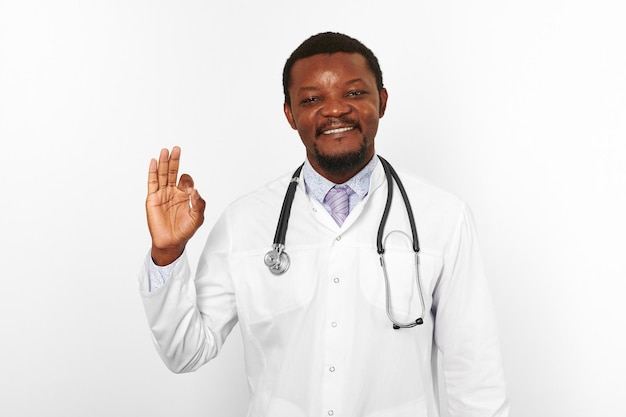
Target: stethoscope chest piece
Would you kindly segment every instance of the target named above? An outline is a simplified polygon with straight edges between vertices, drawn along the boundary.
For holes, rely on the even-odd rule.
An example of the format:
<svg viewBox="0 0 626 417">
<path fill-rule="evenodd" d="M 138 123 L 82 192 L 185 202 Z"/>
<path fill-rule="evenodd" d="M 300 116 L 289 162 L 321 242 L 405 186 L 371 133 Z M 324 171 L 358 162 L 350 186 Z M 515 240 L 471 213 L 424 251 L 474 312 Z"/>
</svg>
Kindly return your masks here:
<svg viewBox="0 0 626 417">
<path fill-rule="evenodd" d="M 264 260 L 265 265 L 268 267 L 269 271 L 276 275 L 280 275 L 287 271 L 290 265 L 290 259 L 286 252 L 283 251 L 283 248 L 278 245 L 273 249 L 266 253 Z"/>
</svg>

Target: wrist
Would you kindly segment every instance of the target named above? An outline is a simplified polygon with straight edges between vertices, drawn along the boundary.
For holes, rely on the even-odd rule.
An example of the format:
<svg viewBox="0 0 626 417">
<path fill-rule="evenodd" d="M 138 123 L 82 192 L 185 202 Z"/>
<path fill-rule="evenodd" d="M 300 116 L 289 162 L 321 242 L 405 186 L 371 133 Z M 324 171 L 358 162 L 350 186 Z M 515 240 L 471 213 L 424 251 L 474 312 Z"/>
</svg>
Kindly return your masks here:
<svg viewBox="0 0 626 417">
<path fill-rule="evenodd" d="M 154 263 L 159 266 L 166 266 L 172 263 L 181 256 L 184 251 L 185 247 L 184 245 L 178 247 L 166 248 L 158 248 L 153 245 L 151 251 L 151 257 Z"/>
</svg>

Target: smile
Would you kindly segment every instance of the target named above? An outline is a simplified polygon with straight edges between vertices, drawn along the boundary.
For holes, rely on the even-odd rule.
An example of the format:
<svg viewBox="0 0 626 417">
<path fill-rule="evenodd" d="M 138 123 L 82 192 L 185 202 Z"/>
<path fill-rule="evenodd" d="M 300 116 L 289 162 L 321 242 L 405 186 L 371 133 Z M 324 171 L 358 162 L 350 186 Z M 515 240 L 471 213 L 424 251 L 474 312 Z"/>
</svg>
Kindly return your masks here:
<svg viewBox="0 0 626 417">
<path fill-rule="evenodd" d="M 344 127 L 342 128 L 338 128 L 329 130 L 322 132 L 322 134 L 327 135 L 335 134 L 338 133 L 342 133 L 354 129 L 354 127 Z"/>
</svg>

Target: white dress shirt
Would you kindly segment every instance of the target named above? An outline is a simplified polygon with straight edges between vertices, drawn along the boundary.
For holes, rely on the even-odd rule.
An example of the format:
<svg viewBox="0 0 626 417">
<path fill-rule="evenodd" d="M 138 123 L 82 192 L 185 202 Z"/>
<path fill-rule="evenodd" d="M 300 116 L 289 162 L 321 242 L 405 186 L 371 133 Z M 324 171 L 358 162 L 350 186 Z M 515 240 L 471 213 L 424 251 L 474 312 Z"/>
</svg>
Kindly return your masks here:
<svg viewBox="0 0 626 417">
<path fill-rule="evenodd" d="M 139 277 L 141 295 L 157 349 L 167 366 L 176 373 L 196 370 L 216 355 L 237 321 L 241 328 L 251 399 L 248 417 L 348 416 L 353 417 L 439 417 L 437 378 L 444 377 L 448 403 L 444 405 L 452 416 L 475 417 L 506 417 L 508 411 L 495 322 L 487 284 L 481 264 L 471 216 L 463 201 L 418 179 L 400 174 L 411 200 L 421 244 L 420 271 L 427 312 L 422 326 L 394 331 L 385 311 L 385 285 L 376 249 L 376 234 L 387 196 L 387 186 L 381 164 L 376 164 L 371 176 L 369 190 L 362 203 L 355 206 L 342 226 L 337 226 L 321 203 L 308 195 L 302 182 L 297 187 L 286 238 L 286 248 L 292 263 L 287 273 L 276 277 L 264 266 L 263 257 L 271 247 L 277 219 L 291 174 L 235 201 L 227 208 L 211 232 L 199 262 L 194 282 L 185 253 L 170 270 L 171 276 L 161 288 L 149 292 L 151 261 L 148 257 Z M 399 321 L 412 321 L 422 310 L 413 274 L 413 251 L 400 234 L 392 234 L 387 244 L 392 312 Z M 411 234 L 405 208 L 396 188 L 386 231 L 399 230 Z M 434 363 L 440 353 L 443 372 L 440 376 Z"/>
</svg>

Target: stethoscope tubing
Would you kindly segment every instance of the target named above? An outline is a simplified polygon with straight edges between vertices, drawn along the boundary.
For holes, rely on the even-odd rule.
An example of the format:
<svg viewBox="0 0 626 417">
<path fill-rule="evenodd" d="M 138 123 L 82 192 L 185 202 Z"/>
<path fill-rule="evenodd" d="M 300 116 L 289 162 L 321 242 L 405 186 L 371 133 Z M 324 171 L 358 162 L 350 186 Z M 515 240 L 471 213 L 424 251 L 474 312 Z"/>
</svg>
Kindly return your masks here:
<svg viewBox="0 0 626 417">
<path fill-rule="evenodd" d="M 292 176 L 291 180 L 284 198 L 274 238 L 273 248 L 264 256 L 264 263 L 272 274 L 276 275 L 280 275 L 287 271 L 290 265 L 290 259 L 288 255 L 284 250 L 285 249 L 286 233 L 292 205 L 299 180 L 300 173 L 304 164 L 301 164 L 296 170 Z"/>
<path fill-rule="evenodd" d="M 388 187 L 388 194 L 386 204 L 378 231 L 377 236 L 377 250 L 379 254 L 384 253 L 383 239 L 384 229 L 388 217 L 393 196 L 393 180 L 397 184 L 403 199 L 407 213 L 410 225 L 412 236 L 412 244 L 414 252 L 419 253 L 420 249 L 416 226 L 410 201 L 403 185 L 397 173 L 390 163 L 380 156 L 378 156 L 385 171 Z"/>
<path fill-rule="evenodd" d="M 283 202 L 274 238 L 274 245 L 275 247 L 279 245 L 284 248 L 286 237 L 286 233 L 288 225 L 289 216 L 299 180 L 299 177 L 304 164 L 301 164 L 293 174 L 284 199 Z"/>
<path fill-rule="evenodd" d="M 425 305 L 421 286 L 419 260 L 419 243 L 415 221 L 409 199 L 405 189 L 395 169 L 382 157 L 378 156 L 384 169 L 388 187 L 387 199 L 377 234 L 377 251 L 379 255 L 385 281 L 387 317 L 392 321 L 394 329 L 414 327 L 423 323 L 423 317 L 425 313 Z M 407 213 L 410 225 L 412 237 L 412 247 L 415 254 L 416 281 L 423 313 L 414 322 L 404 323 L 395 320 L 391 312 L 391 306 L 389 282 L 384 256 L 385 250 L 383 238 L 384 230 L 389 214 L 393 197 L 394 180 L 400 191 Z M 283 201 L 274 238 L 273 247 L 264 257 L 264 263 L 274 275 L 284 274 L 290 265 L 290 260 L 285 250 L 286 235 L 290 213 L 302 169 L 304 164 L 297 168 L 293 174 Z M 400 232 L 407 237 L 406 233 Z"/>
</svg>

